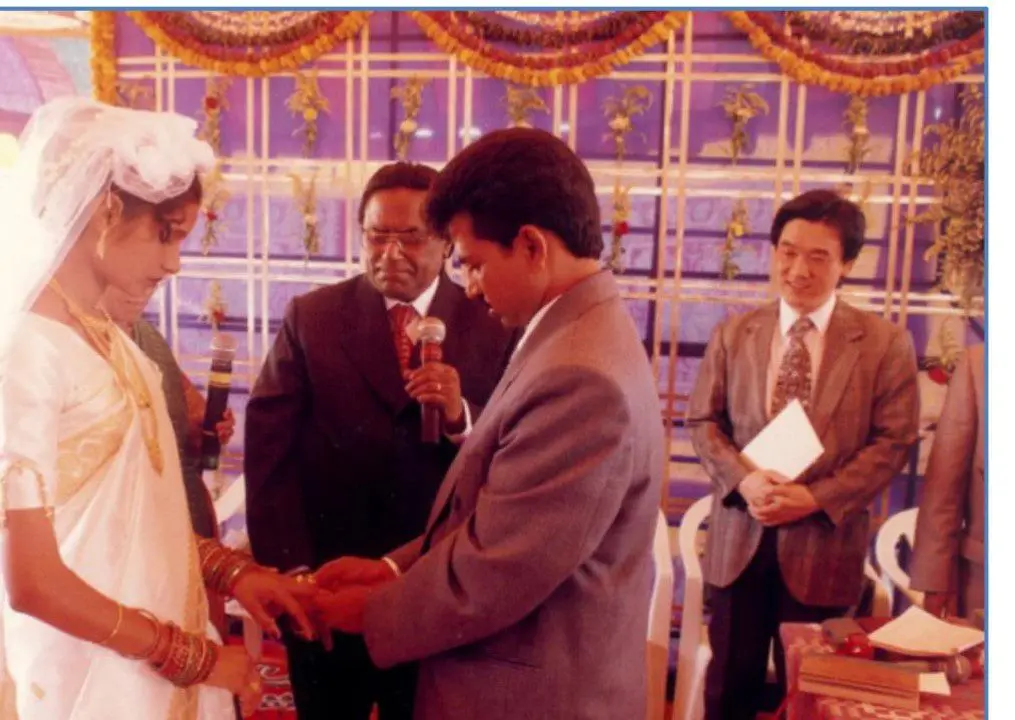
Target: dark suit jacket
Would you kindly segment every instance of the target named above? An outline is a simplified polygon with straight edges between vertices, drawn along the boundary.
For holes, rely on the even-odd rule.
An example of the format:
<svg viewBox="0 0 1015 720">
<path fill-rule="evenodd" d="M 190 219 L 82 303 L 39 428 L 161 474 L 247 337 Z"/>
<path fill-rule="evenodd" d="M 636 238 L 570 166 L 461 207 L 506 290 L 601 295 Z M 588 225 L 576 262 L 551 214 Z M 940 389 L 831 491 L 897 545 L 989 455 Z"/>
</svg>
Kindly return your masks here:
<svg viewBox="0 0 1015 720">
<path fill-rule="evenodd" d="M 985 551 L 985 464 L 986 412 L 984 344 L 977 344 L 969 348 L 958 363 L 949 386 L 938 424 L 928 464 L 916 527 L 914 552 L 911 564 L 911 588 L 921 591 L 962 592 L 963 614 L 970 615 L 976 610 L 983 609 Z"/>
<path fill-rule="evenodd" d="M 642 343 L 610 273 L 604 272 L 583 281 L 559 298 L 522 346 L 444 481 L 428 525 L 429 550 L 421 555 L 422 538 L 392 554 L 405 574 L 377 591 L 365 606 L 364 636 L 373 661 L 380 667 L 421 659 L 415 714 L 416 720 L 542 720 L 552 718 L 619 720 L 644 719 L 646 698 L 645 649 L 652 576 L 652 545 L 661 490 L 664 446 L 657 389 Z"/>
<path fill-rule="evenodd" d="M 822 359 L 809 414 L 825 453 L 796 481 L 807 485 L 821 509 L 818 513 L 778 528 L 778 556 L 784 582 L 794 597 L 802 603 L 818 606 L 849 606 L 857 601 L 869 536 L 869 505 L 900 470 L 917 435 L 919 407 L 915 353 L 909 333 L 874 314 L 855 309 L 840 299 L 836 303 L 826 333 Z M 688 419 L 692 442 L 713 484 L 715 498 L 710 519 L 703 570 L 708 583 L 727 588 L 745 570 L 760 544 L 763 527 L 751 517 L 736 487 L 751 470 L 740 452 L 770 421 L 765 404 L 768 366 L 774 333 L 778 331 L 779 303 L 775 302 L 725 321 L 716 328 L 709 342 L 689 404 Z"/>
<path fill-rule="evenodd" d="M 204 482 L 200 459 L 190 447 L 188 441 L 189 427 L 188 410 L 183 381 L 183 372 L 176 360 L 169 345 L 156 328 L 142 318 L 134 324 L 132 338 L 145 355 L 155 362 L 162 373 L 162 385 L 169 413 L 177 439 L 182 475 L 192 522 L 196 533 L 202 537 L 213 538 L 219 533 L 211 496 Z"/>
<path fill-rule="evenodd" d="M 362 276 L 294 298 L 254 388 L 246 413 L 244 470 L 246 483 L 248 532 L 256 559 L 284 570 L 303 565 L 314 567 L 344 554 L 377 558 L 421 533 L 439 485 L 458 448 L 445 438 L 438 446 L 421 443 L 421 407 L 405 393 L 383 296 Z M 501 375 L 515 340 L 490 314 L 484 302 L 467 300 L 463 289 L 442 274 L 430 311 L 448 326 L 442 355 L 460 373 L 463 397 L 469 402 L 474 423 Z"/>
</svg>

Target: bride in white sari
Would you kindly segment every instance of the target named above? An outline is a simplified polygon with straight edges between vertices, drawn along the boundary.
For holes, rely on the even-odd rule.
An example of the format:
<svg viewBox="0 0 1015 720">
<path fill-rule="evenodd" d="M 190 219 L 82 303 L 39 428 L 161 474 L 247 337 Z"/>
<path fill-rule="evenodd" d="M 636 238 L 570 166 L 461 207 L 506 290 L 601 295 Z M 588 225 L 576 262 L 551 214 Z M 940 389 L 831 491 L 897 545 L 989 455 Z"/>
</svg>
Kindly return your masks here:
<svg viewBox="0 0 1015 720">
<path fill-rule="evenodd" d="M 194 138 L 195 122 L 181 116 L 112 108 L 80 97 L 53 101 L 36 113 L 22 137 L 20 155 L 0 198 L 4 226 L 0 238 L 0 464 L 3 573 L 0 718 L 23 720 L 217 720 L 234 717 L 233 695 L 238 695 L 246 715 L 256 707 L 261 691 L 256 669 L 242 647 L 219 645 L 209 622 L 205 586 L 231 593 L 274 634 L 274 615 L 287 611 L 309 639 L 313 631 L 296 598 L 309 600 L 314 588 L 256 566 L 248 558 L 193 536 L 174 437 L 156 367 L 97 307 L 107 285 L 141 297 L 180 266 L 180 245 L 195 224 L 202 193 L 198 173 L 213 163 L 210 147 Z"/>
</svg>

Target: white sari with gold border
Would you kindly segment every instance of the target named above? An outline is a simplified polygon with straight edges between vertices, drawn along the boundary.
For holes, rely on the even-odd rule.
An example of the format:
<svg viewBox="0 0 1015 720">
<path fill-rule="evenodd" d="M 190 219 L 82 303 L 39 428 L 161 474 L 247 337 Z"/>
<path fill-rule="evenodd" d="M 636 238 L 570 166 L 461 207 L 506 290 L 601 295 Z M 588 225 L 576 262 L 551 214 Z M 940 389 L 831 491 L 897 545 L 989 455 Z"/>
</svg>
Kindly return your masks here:
<svg viewBox="0 0 1015 720">
<path fill-rule="evenodd" d="M 70 327 L 31 313 L 15 341 L 0 380 L 0 476 L 8 509 L 53 505 L 53 523 L 62 559 L 70 569 L 97 590 L 128 607 L 144 609 L 191 632 L 212 632 L 194 537 L 187 506 L 173 429 L 167 412 L 158 369 L 123 334 L 122 339 L 140 369 L 153 402 L 164 469 L 159 474 L 149 459 L 135 402 L 119 388 L 110 365 Z M 127 659 L 103 647 L 77 639 L 29 616 L 13 611 L 3 596 L 0 628 L 6 679 L 0 718 L 23 720 L 232 720 L 235 716 L 229 693 L 205 686 L 183 690 L 160 678 L 146 663 Z"/>
</svg>

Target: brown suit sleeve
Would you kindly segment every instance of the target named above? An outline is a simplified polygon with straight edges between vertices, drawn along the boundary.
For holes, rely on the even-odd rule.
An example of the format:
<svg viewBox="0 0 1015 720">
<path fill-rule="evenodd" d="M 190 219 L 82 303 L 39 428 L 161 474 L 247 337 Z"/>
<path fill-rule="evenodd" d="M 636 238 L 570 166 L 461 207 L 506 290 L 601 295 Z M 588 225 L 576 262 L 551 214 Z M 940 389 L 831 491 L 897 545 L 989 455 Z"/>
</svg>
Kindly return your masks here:
<svg viewBox="0 0 1015 720">
<path fill-rule="evenodd" d="M 301 477 L 294 451 L 308 412 L 310 390 L 303 353 L 296 336 L 297 318 L 297 301 L 293 300 L 287 309 L 282 327 L 252 391 L 245 418 L 244 475 L 246 484 L 247 524 L 253 554 L 259 563 L 285 571 L 301 566 L 313 566 L 313 551 L 307 527 Z"/>
<path fill-rule="evenodd" d="M 955 591 L 957 587 L 957 565 L 967 492 L 977 442 L 978 412 L 974 383 L 968 354 L 964 354 L 957 366 L 949 387 L 938 423 L 924 483 L 923 495 L 919 508 L 911 570 L 911 586 L 916 590 L 938 592 Z"/>
<path fill-rule="evenodd" d="M 367 602 L 364 618 L 364 638 L 374 663 L 382 668 L 426 657 L 487 638 L 520 621 L 548 598 L 600 545 L 631 489 L 633 461 L 629 406 L 617 385 L 599 374 L 572 368 L 544 374 L 504 421 L 500 446 L 490 460 L 485 483 L 470 519 L 438 542 L 399 579 L 381 586 Z"/>
<path fill-rule="evenodd" d="M 726 505 L 742 500 L 736 490 L 739 484 L 752 470 L 732 440 L 732 423 L 728 413 L 727 390 L 727 356 L 724 333 L 727 323 L 722 323 L 713 331 L 700 366 L 695 386 L 689 401 L 687 420 L 692 444 L 713 484 Z"/>
<path fill-rule="evenodd" d="M 851 514 L 865 509 L 888 484 L 903 465 L 909 449 L 918 436 L 919 405 L 916 356 L 908 331 L 895 327 L 887 350 L 876 375 L 869 436 L 866 444 L 848 461 L 832 474 L 816 479 L 808 486 L 819 506 L 836 526 Z"/>
</svg>

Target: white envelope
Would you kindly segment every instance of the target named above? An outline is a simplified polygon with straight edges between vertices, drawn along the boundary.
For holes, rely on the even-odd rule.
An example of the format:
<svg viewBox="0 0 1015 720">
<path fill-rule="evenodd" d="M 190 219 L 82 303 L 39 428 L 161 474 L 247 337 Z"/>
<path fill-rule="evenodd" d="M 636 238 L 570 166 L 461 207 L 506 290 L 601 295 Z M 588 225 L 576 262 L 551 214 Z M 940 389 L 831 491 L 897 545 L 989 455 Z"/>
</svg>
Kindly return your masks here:
<svg viewBox="0 0 1015 720">
<path fill-rule="evenodd" d="M 743 450 L 742 454 L 756 469 L 777 471 L 791 481 L 795 480 L 809 468 L 825 451 L 800 401 L 794 398 Z"/>
</svg>

